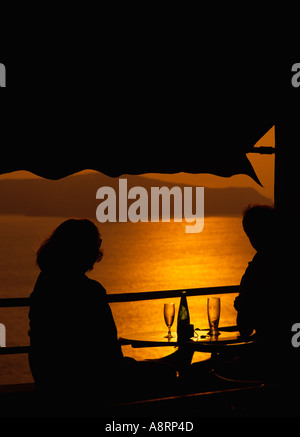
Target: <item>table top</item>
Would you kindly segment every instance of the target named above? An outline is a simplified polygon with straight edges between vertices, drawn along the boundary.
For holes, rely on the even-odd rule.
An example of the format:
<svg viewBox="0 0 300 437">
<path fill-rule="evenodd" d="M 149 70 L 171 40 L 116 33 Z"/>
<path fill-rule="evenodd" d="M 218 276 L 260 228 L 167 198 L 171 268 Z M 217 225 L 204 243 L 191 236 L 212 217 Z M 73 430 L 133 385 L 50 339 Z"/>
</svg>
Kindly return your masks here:
<svg viewBox="0 0 300 437">
<path fill-rule="evenodd" d="M 223 332 L 220 328 L 220 332 L 218 336 L 213 336 L 208 335 L 209 330 L 195 330 L 195 336 L 185 342 L 193 346 L 195 350 L 204 351 L 209 351 L 217 349 L 215 348 L 225 347 L 231 345 L 243 345 L 253 343 L 254 339 L 254 335 L 252 335 L 246 339 L 241 337 L 239 331 L 226 330 L 231 327 L 227 327 Z M 159 331 L 150 332 L 130 333 L 120 337 L 120 340 L 123 345 L 127 344 L 135 348 L 169 346 L 178 346 L 177 332 L 172 332 L 172 338 L 166 337 L 167 332 Z"/>
</svg>

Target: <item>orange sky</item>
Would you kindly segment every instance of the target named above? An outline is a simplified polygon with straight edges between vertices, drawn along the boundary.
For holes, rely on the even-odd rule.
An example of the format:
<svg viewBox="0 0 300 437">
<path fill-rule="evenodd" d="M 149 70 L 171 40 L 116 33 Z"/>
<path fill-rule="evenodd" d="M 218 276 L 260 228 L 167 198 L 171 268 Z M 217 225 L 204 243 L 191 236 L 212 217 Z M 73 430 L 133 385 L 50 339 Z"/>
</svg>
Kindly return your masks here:
<svg viewBox="0 0 300 437">
<path fill-rule="evenodd" d="M 254 168 L 259 179 L 264 187 L 261 187 L 248 176 L 246 175 L 235 175 L 229 178 L 221 177 L 209 174 L 194 174 L 180 173 L 171 175 L 165 174 L 154 174 L 150 173 L 144 176 L 158 179 L 169 181 L 176 183 L 182 183 L 208 187 L 251 187 L 255 189 L 263 195 L 269 198 L 273 198 L 274 194 L 274 171 L 275 155 L 248 154 L 247 156 Z M 256 146 L 270 146 L 275 147 L 275 130 L 273 126 L 256 144 Z M 39 177 L 26 171 L 18 171 L 16 172 L 0 175 L 0 179 L 23 178 L 35 178 Z M 92 170 L 86 170 L 80 173 L 88 173 Z"/>
</svg>

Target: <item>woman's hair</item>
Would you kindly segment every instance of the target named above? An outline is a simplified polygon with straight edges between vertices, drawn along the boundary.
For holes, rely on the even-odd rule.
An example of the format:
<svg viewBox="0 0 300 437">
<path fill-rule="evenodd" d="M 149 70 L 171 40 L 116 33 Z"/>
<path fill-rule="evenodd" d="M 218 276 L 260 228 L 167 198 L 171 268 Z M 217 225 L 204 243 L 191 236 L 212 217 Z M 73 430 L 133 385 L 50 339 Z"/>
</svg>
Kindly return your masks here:
<svg viewBox="0 0 300 437">
<path fill-rule="evenodd" d="M 49 238 L 44 241 L 38 250 L 36 256 L 36 260 L 37 264 L 41 270 L 56 269 L 60 270 L 65 269 L 85 272 L 92 269 L 95 263 L 102 259 L 103 254 L 100 248 L 102 240 L 97 227 L 93 222 L 87 219 L 68 219 L 60 224 L 52 233 Z"/>
</svg>

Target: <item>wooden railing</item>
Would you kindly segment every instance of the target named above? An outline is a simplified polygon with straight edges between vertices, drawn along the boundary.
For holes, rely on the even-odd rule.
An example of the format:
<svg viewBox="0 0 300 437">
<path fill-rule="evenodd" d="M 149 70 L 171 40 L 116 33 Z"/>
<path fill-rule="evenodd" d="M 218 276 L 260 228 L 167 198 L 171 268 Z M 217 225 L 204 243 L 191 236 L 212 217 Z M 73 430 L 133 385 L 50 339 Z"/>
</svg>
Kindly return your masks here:
<svg viewBox="0 0 300 437">
<path fill-rule="evenodd" d="M 117 302 L 124 302 L 146 300 L 171 298 L 180 297 L 183 291 L 186 291 L 187 296 L 198 296 L 218 294 L 237 293 L 238 291 L 238 286 L 222 286 L 218 287 L 195 288 L 191 289 L 169 290 L 162 291 L 144 292 L 134 293 L 114 294 L 108 295 L 108 299 L 110 303 Z"/>
<path fill-rule="evenodd" d="M 145 300 L 162 299 L 180 297 L 183 291 L 186 291 L 187 296 L 201 296 L 217 294 L 238 293 L 238 286 L 222 286 L 220 287 L 211 287 L 187 289 L 173 290 L 155 291 L 145 292 L 129 293 L 109 294 L 107 295 L 109 303 L 128 302 L 140 301 Z M 30 303 L 29 297 L 27 298 L 4 298 L 0 299 L 0 308 L 25 307 L 29 307 Z M 0 355 L 6 355 L 28 353 L 29 346 L 16 346 L 12 347 L 0 347 Z"/>
</svg>

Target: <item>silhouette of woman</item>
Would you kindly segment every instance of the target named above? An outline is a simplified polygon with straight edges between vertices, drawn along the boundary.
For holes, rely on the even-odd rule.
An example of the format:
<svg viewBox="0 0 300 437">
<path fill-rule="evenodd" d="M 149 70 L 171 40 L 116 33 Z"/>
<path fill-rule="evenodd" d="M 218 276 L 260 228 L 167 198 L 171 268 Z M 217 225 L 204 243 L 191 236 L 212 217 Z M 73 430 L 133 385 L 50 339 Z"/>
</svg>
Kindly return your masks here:
<svg viewBox="0 0 300 437">
<path fill-rule="evenodd" d="M 37 390 L 54 403 L 58 398 L 72 400 L 72 406 L 76 403 L 82 406 L 94 393 L 105 402 L 116 399 L 133 392 L 135 388 L 149 386 L 161 379 L 166 381 L 175 377 L 175 368 L 159 363 L 138 362 L 131 358 L 123 356 L 117 337 L 117 331 L 110 307 L 107 301 L 106 292 L 100 283 L 87 277 L 86 272 L 92 269 L 95 263 L 101 261 L 102 253 L 100 248 L 102 240 L 96 225 L 87 219 L 69 219 L 60 224 L 38 250 L 36 261 L 41 271 L 30 298 L 30 343 L 29 362 Z"/>
</svg>

